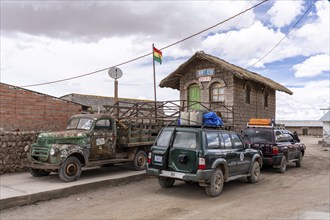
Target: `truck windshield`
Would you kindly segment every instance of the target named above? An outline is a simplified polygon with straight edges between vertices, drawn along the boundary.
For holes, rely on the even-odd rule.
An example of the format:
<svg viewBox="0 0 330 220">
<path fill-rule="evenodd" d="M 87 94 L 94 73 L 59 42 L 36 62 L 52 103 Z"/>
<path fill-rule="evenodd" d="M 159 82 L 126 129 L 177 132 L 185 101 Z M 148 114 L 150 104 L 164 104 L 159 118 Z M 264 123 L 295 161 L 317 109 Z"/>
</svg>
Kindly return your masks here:
<svg viewBox="0 0 330 220">
<path fill-rule="evenodd" d="M 72 130 L 76 129 L 81 130 L 90 130 L 93 124 L 93 120 L 92 119 L 82 118 L 74 118 L 70 120 L 67 127 L 67 130 Z"/>
<path fill-rule="evenodd" d="M 266 143 L 273 142 L 272 135 L 272 133 L 273 131 L 269 129 L 246 129 L 243 134 L 248 136 L 248 138 L 251 142 L 256 143 Z"/>
</svg>

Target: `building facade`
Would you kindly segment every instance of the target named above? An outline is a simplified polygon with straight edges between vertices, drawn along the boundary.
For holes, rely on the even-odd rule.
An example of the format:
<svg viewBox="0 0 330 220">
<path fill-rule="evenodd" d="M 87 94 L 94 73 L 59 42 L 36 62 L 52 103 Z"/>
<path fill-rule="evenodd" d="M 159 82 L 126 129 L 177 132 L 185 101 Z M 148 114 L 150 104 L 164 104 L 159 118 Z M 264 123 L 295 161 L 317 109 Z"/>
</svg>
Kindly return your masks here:
<svg viewBox="0 0 330 220">
<path fill-rule="evenodd" d="M 187 110 L 206 111 L 211 110 L 216 112 L 224 120 L 225 124 L 235 130 L 239 131 L 243 129 L 250 118 L 270 118 L 275 119 L 276 101 L 276 91 L 280 91 L 292 94 L 290 90 L 272 80 L 229 63 L 221 59 L 205 53 L 201 51 L 194 54 L 191 58 L 181 65 L 173 72 L 161 81 L 160 87 L 166 87 L 180 90 L 181 105 L 183 110 Z"/>
<path fill-rule="evenodd" d="M 279 120 L 275 123 L 284 124 L 286 129 L 290 130 L 292 133 L 296 131 L 298 135 L 311 136 L 322 136 L 322 122 L 318 120 Z"/>
</svg>

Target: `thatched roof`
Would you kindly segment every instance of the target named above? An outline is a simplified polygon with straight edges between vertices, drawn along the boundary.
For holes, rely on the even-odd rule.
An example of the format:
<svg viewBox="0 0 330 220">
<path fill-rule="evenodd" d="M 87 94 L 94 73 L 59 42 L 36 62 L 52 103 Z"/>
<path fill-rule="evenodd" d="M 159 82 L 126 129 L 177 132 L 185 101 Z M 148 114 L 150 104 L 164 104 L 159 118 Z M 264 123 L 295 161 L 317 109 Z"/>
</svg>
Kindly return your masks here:
<svg viewBox="0 0 330 220">
<path fill-rule="evenodd" d="M 198 51 L 191 58 L 182 64 L 173 72 L 165 78 L 160 82 L 160 87 L 167 87 L 179 90 L 180 86 L 180 77 L 184 75 L 190 67 L 202 61 L 208 61 L 225 69 L 231 72 L 237 77 L 242 79 L 249 80 L 265 85 L 269 88 L 287 93 L 291 95 L 294 93 L 289 89 L 274 81 L 268 78 L 262 76 L 258 74 L 247 70 L 229 63 L 217 57 L 207 54 L 202 51 Z"/>
</svg>

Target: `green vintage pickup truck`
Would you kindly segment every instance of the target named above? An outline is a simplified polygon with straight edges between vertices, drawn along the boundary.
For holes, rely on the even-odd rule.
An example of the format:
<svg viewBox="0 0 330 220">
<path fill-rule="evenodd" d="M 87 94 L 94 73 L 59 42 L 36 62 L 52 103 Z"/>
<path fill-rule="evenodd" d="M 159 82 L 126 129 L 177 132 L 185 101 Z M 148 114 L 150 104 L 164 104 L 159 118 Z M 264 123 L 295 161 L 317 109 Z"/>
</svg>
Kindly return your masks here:
<svg viewBox="0 0 330 220">
<path fill-rule="evenodd" d="M 151 119 L 117 120 L 109 115 L 101 114 L 79 114 L 72 116 L 69 120 L 68 125 L 65 131 L 41 133 L 38 137 L 36 142 L 28 149 L 29 165 L 31 174 L 36 177 L 49 175 L 52 172 L 58 172 L 60 179 L 66 182 L 75 181 L 79 179 L 83 167 L 93 167 L 121 163 L 132 163 L 136 170 L 143 170 L 147 161 L 147 154 L 163 124 Z"/>
</svg>

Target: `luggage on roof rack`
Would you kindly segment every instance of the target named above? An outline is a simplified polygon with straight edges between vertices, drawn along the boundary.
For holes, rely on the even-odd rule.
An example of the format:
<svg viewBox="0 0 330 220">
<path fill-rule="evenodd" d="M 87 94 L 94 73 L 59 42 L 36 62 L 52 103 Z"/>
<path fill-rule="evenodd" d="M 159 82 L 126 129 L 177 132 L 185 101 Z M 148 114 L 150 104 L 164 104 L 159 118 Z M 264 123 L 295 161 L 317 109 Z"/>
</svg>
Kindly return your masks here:
<svg viewBox="0 0 330 220">
<path fill-rule="evenodd" d="M 255 118 L 251 118 L 247 124 L 247 127 L 267 127 L 276 128 L 274 127 L 281 129 L 285 129 L 285 125 L 283 124 L 276 124 L 274 120 L 272 119 L 265 119 Z"/>
</svg>

